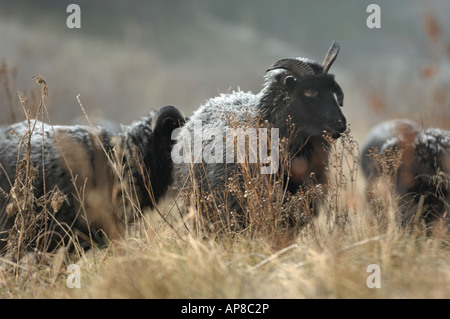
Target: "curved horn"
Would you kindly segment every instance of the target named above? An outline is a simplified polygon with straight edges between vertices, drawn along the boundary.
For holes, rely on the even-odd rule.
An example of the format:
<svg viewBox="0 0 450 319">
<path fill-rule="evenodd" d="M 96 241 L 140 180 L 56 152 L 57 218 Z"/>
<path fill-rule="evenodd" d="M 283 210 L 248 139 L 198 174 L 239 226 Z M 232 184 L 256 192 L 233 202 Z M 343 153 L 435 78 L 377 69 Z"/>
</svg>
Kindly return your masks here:
<svg viewBox="0 0 450 319">
<path fill-rule="evenodd" d="M 338 53 L 339 53 L 340 47 L 339 43 L 335 41 L 334 40 L 324 59 L 323 64 L 322 62 L 323 72 L 325 74 L 327 74 L 329 69 L 337 57 Z"/>
<path fill-rule="evenodd" d="M 305 62 L 297 59 L 287 58 L 286 59 L 282 59 L 275 62 L 268 68 L 266 72 L 277 69 L 284 69 L 290 71 L 300 77 L 303 77 L 309 75 L 314 75 L 315 73 L 313 69 Z"/>
</svg>

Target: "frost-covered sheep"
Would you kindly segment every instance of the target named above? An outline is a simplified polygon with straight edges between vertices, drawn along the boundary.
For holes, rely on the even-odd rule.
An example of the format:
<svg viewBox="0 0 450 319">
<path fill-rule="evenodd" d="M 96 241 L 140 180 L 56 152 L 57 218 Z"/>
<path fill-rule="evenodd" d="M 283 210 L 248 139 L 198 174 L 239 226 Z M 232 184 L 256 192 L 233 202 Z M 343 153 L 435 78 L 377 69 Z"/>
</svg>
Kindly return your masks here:
<svg viewBox="0 0 450 319">
<path fill-rule="evenodd" d="M 404 119 L 383 122 L 374 127 L 369 133 L 363 145 L 361 163 L 363 172 L 368 181 L 369 189 L 373 188 L 373 183 L 377 183 L 382 174 L 388 175 L 395 187 L 395 191 L 399 197 L 399 205 L 401 212 L 401 222 L 405 225 L 413 221 L 424 220 L 427 225 L 444 217 L 448 220 L 450 197 L 449 187 L 450 179 L 450 131 L 437 128 L 430 128 L 423 130 L 419 125 L 412 121 Z M 392 154 L 390 161 L 386 156 Z"/>
<path fill-rule="evenodd" d="M 344 95 L 341 88 L 328 71 L 339 53 L 339 44 L 334 41 L 322 64 L 306 58 L 289 58 L 278 60 L 267 69 L 262 90 L 256 94 L 240 91 L 224 94 L 209 100 L 196 111 L 181 130 L 173 150 L 173 158 L 177 158 L 173 173 L 175 185 L 177 189 L 187 184 L 205 194 L 212 193 L 219 198 L 225 196 L 227 180 L 242 167 L 239 160 L 230 155 L 235 145 L 230 146 L 226 136 L 241 137 L 247 133 L 250 142 L 257 142 L 257 137 L 262 138 L 260 127 L 271 129 L 270 142 L 275 135 L 276 139 L 271 145 L 271 156 L 277 155 L 279 140 L 284 139 L 289 141 L 290 171 L 280 177 L 291 192 L 295 192 L 303 185 L 310 182 L 313 173 L 315 183 L 326 183 L 325 167 L 327 163 L 327 143 L 323 137 L 326 132 L 335 140 L 346 130 L 346 119 L 341 110 Z M 259 157 L 260 162 L 268 166 L 271 173 L 279 173 L 280 165 L 279 160 L 276 156 L 265 162 Z M 242 209 L 234 196 L 230 196 L 228 213 L 242 215 Z M 258 152 L 255 157 L 261 156 L 261 147 Z M 258 134 L 254 135 L 251 129 L 255 130 Z M 225 138 L 225 144 L 220 147 Z"/>
<path fill-rule="evenodd" d="M 13 228 L 18 226 L 16 219 L 19 215 L 30 223 L 28 244 L 43 250 L 50 250 L 75 238 L 84 245 L 89 246 L 92 240 L 116 239 L 122 235 L 124 226 L 134 220 L 135 216 L 131 211 L 154 206 L 165 194 L 171 181 L 172 162 L 170 156 L 172 144 L 171 135 L 173 130 L 184 123 L 184 118 L 175 106 L 166 106 L 117 131 L 98 126 L 92 130 L 90 126 L 75 125 L 69 126 L 52 126 L 38 121 L 23 122 L 0 128 L 0 252 L 6 247 Z M 125 197 L 132 197 L 136 206 L 128 205 Z"/>
</svg>

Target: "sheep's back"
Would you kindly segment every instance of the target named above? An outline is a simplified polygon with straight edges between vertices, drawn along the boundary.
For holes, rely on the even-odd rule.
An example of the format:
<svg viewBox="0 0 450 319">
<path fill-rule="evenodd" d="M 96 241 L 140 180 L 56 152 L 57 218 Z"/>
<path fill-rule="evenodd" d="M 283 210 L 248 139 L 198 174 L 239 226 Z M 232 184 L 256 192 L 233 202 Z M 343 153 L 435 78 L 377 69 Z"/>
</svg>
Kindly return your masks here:
<svg viewBox="0 0 450 319">
<path fill-rule="evenodd" d="M 196 111 L 189 119 L 179 133 L 174 149 L 181 145 L 186 138 L 190 140 L 191 150 L 194 150 L 194 141 L 202 141 L 203 149 L 215 140 L 207 138 L 211 136 L 212 129 L 222 133 L 224 137 L 228 129 L 242 127 L 254 127 L 252 121 L 257 118 L 258 112 L 256 107 L 257 99 L 255 95 L 250 92 L 237 91 L 229 94 L 221 94 L 220 96 L 210 99 Z M 196 181 L 200 184 L 201 189 L 209 191 L 223 189 L 226 180 L 237 168 L 236 163 L 226 163 L 226 152 L 224 145 L 223 152 L 223 163 L 207 163 L 202 159 L 201 163 L 174 163 L 173 175 L 175 188 L 179 188 L 184 186 L 191 182 L 191 173 L 194 172 Z M 200 122 L 202 125 L 200 130 L 196 130 Z"/>
<path fill-rule="evenodd" d="M 14 216 L 8 217 L 6 210 L 10 196 L 4 196 L 10 192 L 19 171 L 23 180 L 25 173 L 25 164 L 29 161 L 35 169 L 32 194 L 37 200 L 46 194 L 47 201 L 51 202 L 51 194 L 57 191 L 66 198 L 58 208 L 48 207 L 49 211 L 54 215 L 57 222 L 50 221 L 58 230 L 60 225 L 70 225 L 86 234 L 87 228 L 84 218 L 80 218 L 79 213 L 85 211 L 89 213 L 89 219 L 95 227 L 101 228 L 113 238 L 117 233 L 116 226 L 106 221 L 106 214 L 96 215 L 101 207 L 110 214 L 111 210 L 105 204 L 104 196 L 111 192 L 113 178 L 108 165 L 107 157 L 105 153 L 108 149 L 107 133 L 105 129 L 99 127 L 94 134 L 88 126 L 51 126 L 38 121 L 34 127 L 30 139 L 28 135 L 28 125 L 27 121 L 0 128 L 0 163 L 2 167 L 0 174 L 0 183 L 3 193 L 0 199 L 0 230 L 6 230 L 11 227 Z M 110 216 L 108 220 L 114 220 L 114 216 Z M 86 209 L 79 210 L 80 205 Z M 35 207 L 38 211 L 43 208 Z M 64 237 L 65 232 L 61 231 Z"/>
</svg>

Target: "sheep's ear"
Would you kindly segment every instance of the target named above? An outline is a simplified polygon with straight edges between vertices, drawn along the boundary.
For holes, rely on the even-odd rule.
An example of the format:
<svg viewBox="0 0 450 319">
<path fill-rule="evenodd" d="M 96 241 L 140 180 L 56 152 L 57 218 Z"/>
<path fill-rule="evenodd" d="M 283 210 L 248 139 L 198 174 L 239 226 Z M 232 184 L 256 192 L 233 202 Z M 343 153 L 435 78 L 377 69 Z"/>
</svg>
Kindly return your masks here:
<svg viewBox="0 0 450 319">
<path fill-rule="evenodd" d="M 285 77 L 284 82 L 285 86 L 290 90 L 293 90 L 295 87 L 297 83 L 297 79 L 293 76 L 291 75 L 289 75 Z"/>
</svg>

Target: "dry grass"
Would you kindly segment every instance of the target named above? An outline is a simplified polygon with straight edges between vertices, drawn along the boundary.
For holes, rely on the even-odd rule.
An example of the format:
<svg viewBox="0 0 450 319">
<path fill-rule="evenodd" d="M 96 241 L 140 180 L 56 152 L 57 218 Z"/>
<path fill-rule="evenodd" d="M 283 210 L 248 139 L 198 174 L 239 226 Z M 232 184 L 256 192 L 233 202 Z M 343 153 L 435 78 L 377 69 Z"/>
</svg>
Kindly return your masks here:
<svg viewBox="0 0 450 319">
<path fill-rule="evenodd" d="M 296 232 L 289 232 L 282 221 L 283 214 L 269 216 L 273 224 L 264 228 L 267 219 L 253 219 L 252 230 L 231 235 L 221 234 L 196 235 L 180 217 L 179 208 L 169 199 L 159 205 L 156 212 L 139 212 L 143 217 L 136 232 L 130 225 L 126 238 L 114 241 L 104 249 L 95 248 L 71 257 L 66 256 L 64 249 L 49 253 L 22 254 L 21 258 L 0 257 L 0 296 L 4 298 L 450 298 L 450 241 L 447 229 L 436 227 L 434 234 L 430 236 L 419 230 L 413 232 L 398 226 L 396 202 L 389 192 L 376 193 L 371 205 L 366 205 L 364 184 L 358 177 L 358 146 L 349 132 L 338 142 L 332 144 L 329 169 L 329 185 L 319 217 L 311 219 Z M 81 273 L 81 288 L 68 288 L 66 267 L 70 263 L 78 263 Z M 367 268 L 371 263 L 381 266 L 381 288 L 367 288 L 366 281 L 369 275 Z M 287 200 L 287 205 L 278 204 L 280 212 L 300 212 L 305 195 L 299 194 Z M 273 185 L 256 190 L 259 197 L 270 196 L 275 200 L 279 200 L 273 193 L 277 183 L 265 180 L 260 185 Z M 379 214 L 381 210 L 386 216 L 395 216 L 380 223 Z M 256 216 L 260 213 L 256 204 L 250 212 Z M 134 195 L 125 193 L 127 200 L 134 200 Z"/>
<path fill-rule="evenodd" d="M 60 253 L 45 255 L 47 263 L 37 262 L 20 265 L 20 276 L 14 276 L 1 272 L 1 296 L 13 298 L 449 298 L 450 278 L 449 267 L 448 236 L 426 237 L 405 232 L 395 227 L 386 232 L 376 233 L 369 216 L 349 216 L 348 231 L 337 230 L 330 232 L 325 220 L 316 221 L 315 230 L 306 229 L 289 245 L 281 249 L 274 249 L 274 237 L 250 238 L 244 235 L 231 238 L 200 239 L 189 235 L 179 238 L 169 227 L 163 226 L 156 234 L 148 231 L 147 236 L 114 243 L 104 250 L 91 250 L 78 261 L 81 271 L 81 289 L 71 289 L 66 286 L 66 275 L 64 268 L 58 269 L 61 264 Z M 366 285 L 368 274 L 366 270 L 369 264 L 378 264 L 381 268 L 381 288 L 369 289 Z"/>
</svg>

